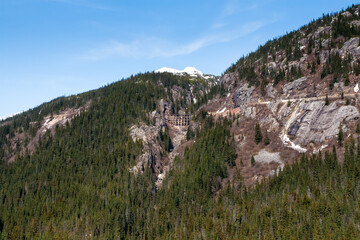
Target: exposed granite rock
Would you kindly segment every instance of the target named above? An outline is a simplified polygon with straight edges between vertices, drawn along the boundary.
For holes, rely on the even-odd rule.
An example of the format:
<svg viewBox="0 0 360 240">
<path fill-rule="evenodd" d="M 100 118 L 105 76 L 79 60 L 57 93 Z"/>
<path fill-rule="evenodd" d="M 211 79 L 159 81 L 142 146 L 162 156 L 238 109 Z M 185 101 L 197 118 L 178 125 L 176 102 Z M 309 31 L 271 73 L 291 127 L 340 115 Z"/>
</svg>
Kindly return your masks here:
<svg viewBox="0 0 360 240">
<path fill-rule="evenodd" d="M 296 90 L 300 90 L 305 88 L 307 87 L 305 83 L 307 79 L 306 75 L 305 77 L 300 78 L 290 83 L 284 85 L 283 90 L 285 94 L 287 94 L 292 91 L 296 89 Z"/>
<path fill-rule="evenodd" d="M 134 172 L 135 174 L 142 173 L 146 167 L 150 166 L 156 174 L 158 173 L 161 163 L 159 160 L 161 159 L 161 153 L 162 149 L 158 139 L 159 132 L 164 126 L 164 121 L 160 114 L 155 111 L 150 114 L 150 118 L 156 121 L 154 126 L 150 126 L 143 124 L 139 126 L 134 125 L 129 128 L 129 134 L 132 138 L 133 142 L 141 140 L 143 144 L 143 150 L 142 154 L 137 157 L 136 161 L 136 165 L 129 169 L 130 172 Z"/>
<path fill-rule="evenodd" d="M 238 74 L 236 73 L 226 73 L 228 74 L 224 74 L 220 79 L 220 83 L 224 85 L 225 89 L 229 91 L 233 87 L 236 80 L 238 80 Z"/>
<path fill-rule="evenodd" d="M 359 27 L 360 25 L 360 21 L 359 20 L 355 20 L 351 22 L 350 25 L 350 26 Z"/>
<path fill-rule="evenodd" d="M 324 101 L 316 101 L 307 103 L 304 101 L 300 103 L 299 107 L 302 112 L 290 126 L 287 134 L 294 136 L 295 138 L 294 142 L 301 144 L 306 144 L 312 142 L 318 143 L 329 139 L 335 138 L 339 130 L 340 123 L 342 124 L 344 133 L 347 129 L 346 124 L 356 119 L 360 116 L 358 111 L 356 107 L 352 106 L 337 106 L 336 102 L 331 103 L 329 106 L 325 106 Z"/>
<path fill-rule="evenodd" d="M 352 49 L 351 52 L 355 58 L 359 58 L 360 56 L 360 45 L 359 47 Z"/>
<path fill-rule="evenodd" d="M 267 93 L 267 95 L 271 98 L 276 98 L 277 96 L 277 92 L 275 88 L 274 88 L 272 84 L 268 84 L 266 89 Z"/>
<path fill-rule="evenodd" d="M 332 48 L 330 51 L 331 56 L 332 55 L 336 55 L 335 54 L 339 53 L 339 49 L 335 48 Z"/>
<path fill-rule="evenodd" d="M 288 104 L 289 103 L 284 103 L 281 107 L 276 116 L 278 121 L 281 121 L 288 117 L 293 111 L 294 107 L 295 109 L 296 104 L 292 102 L 292 104 L 291 102 L 289 107 Z"/>
<path fill-rule="evenodd" d="M 270 131 L 277 131 L 279 128 L 279 124 L 275 118 L 270 114 L 271 115 L 267 115 L 264 119 L 263 117 L 260 121 L 260 123 L 263 127 L 263 125 L 267 125 L 267 130 Z"/>
<path fill-rule="evenodd" d="M 341 15 L 345 17 L 350 17 L 353 15 L 348 11 L 346 11 L 341 14 Z"/>
<path fill-rule="evenodd" d="M 171 132 L 172 138 L 172 142 L 174 147 L 173 151 L 170 152 L 168 156 L 168 161 L 166 165 L 163 165 L 161 169 L 157 173 L 155 184 L 158 189 L 162 187 L 163 180 L 164 180 L 169 170 L 173 167 L 173 163 L 176 156 L 178 156 L 180 151 L 179 148 L 181 148 L 182 140 L 186 139 L 186 135 L 188 127 L 182 126 L 173 126 L 169 127 L 169 129 L 170 134 Z"/>
<path fill-rule="evenodd" d="M 287 58 L 285 57 L 280 64 L 280 68 L 285 69 L 283 68 L 287 67 Z"/>
<path fill-rule="evenodd" d="M 319 55 L 320 61 L 322 63 L 324 63 L 328 60 L 329 56 L 329 50 L 324 50 L 322 51 L 321 51 Z"/>
<path fill-rule="evenodd" d="M 181 87 L 174 85 L 171 89 L 171 94 L 174 101 L 176 102 L 181 100 L 182 96 L 183 89 Z"/>
<path fill-rule="evenodd" d="M 172 103 L 170 103 L 162 99 L 159 102 L 159 108 L 161 113 L 169 114 L 173 114 L 174 110 Z"/>
<path fill-rule="evenodd" d="M 290 61 L 288 65 L 290 69 L 292 67 L 298 68 L 300 66 L 300 62 L 298 61 L 291 61 L 291 63 Z"/>
<path fill-rule="evenodd" d="M 284 163 L 281 160 L 280 154 L 279 152 L 275 152 L 273 153 L 269 152 L 264 149 L 261 149 L 258 154 L 254 156 L 255 162 L 259 163 L 263 163 L 264 164 L 273 162 L 278 163 L 281 169 L 284 167 Z"/>
<path fill-rule="evenodd" d="M 188 91 L 178 86 L 174 85 L 171 89 L 171 94 L 174 101 L 174 102 L 178 102 L 182 100 L 184 95 L 185 94 L 186 94 L 185 101 L 186 99 L 186 104 L 190 105 L 193 100 L 193 97 L 192 90 Z M 203 94 L 203 91 L 201 91 L 200 90 L 200 94 Z M 204 91 L 204 92 L 206 92 L 206 88 Z"/>
<path fill-rule="evenodd" d="M 331 31 L 331 27 L 327 26 L 329 27 L 319 27 L 316 32 L 313 32 L 315 33 L 311 36 L 315 36 L 313 37 L 317 38 L 321 35 L 319 34 L 329 34 Z"/>
<path fill-rule="evenodd" d="M 345 87 L 344 82 L 338 82 L 334 83 L 334 89 L 338 89 L 342 91 L 346 88 Z"/>
<path fill-rule="evenodd" d="M 268 105 L 268 107 L 272 113 L 272 114 L 276 116 L 277 114 L 278 107 L 281 102 L 280 101 L 276 101 L 275 103 L 275 101 L 271 101 Z"/>
<path fill-rule="evenodd" d="M 147 166 L 151 165 L 156 164 L 156 160 L 160 159 L 161 157 L 160 153 L 161 151 L 160 145 L 157 139 L 159 129 L 155 127 L 151 126 L 143 125 L 139 127 L 134 125 L 130 129 L 130 135 L 134 142 L 140 140 L 142 141 L 143 145 L 143 153 L 137 157 L 135 166 L 129 169 L 129 171 L 135 173 L 135 174 L 142 173 Z"/>
<path fill-rule="evenodd" d="M 234 108 L 236 108 L 242 105 L 249 103 L 251 100 L 251 95 L 255 88 L 256 87 L 252 86 L 249 89 L 247 83 L 245 83 L 245 84 L 238 88 L 232 96 L 234 104 Z"/>
<path fill-rule="evenodd" d="M 185 111 L 181 110 L 179 110 L 178 113 L 180 115 L 185 115 L 187 113 Z"/>
<path fill-rule="evenodd" d="M 299 44 L 302 45 L 306 45 L 308 43 L 308 39 L 306 38 L 301 38 L 303 39 L 299 40 Z M 304 34 L 303 31 L 302 34 Z"/>
<path fill-rule="evenodd" d="M 248 107 L 246 108 L 245 109 L 244 114 L 245 118 L 254 118 L 256 117 L 256 113 L 257 113 L 256 107 Z"/>
<path fill-rule="evenodd" d="M 359 16 L 359 8 L 356 8 L 354 12 L 355 15 Z"/>
<path fill-rule="evenodd" d="M 321 43 L 323 47 L 328 47 L 330 43 L 330 39 L 324 39 Z"/>
<path fill-rule="evenodd" d="M 275 70 L 277 66 L 275 62 L 272 62 L 268 63 L 268 70 Z"/>
<path fill-rule="evenodd" d="M 357 37 L 353 38 L 352 38 L 345 42 L 343 46 L 339 51 L 340 56 L 344 57 L 346 54 L 351 53 L 356 56 L 360 53 L 359 42 L 359 38 Z"/>
<path fill-rule="evenodd" d="M 303 54 L 303 55 L 300 59 L 300 65 L 302 65 L 308 63 L 306 61 L 308 57 L 308 55 L 307 54 Z"/>
</svg>

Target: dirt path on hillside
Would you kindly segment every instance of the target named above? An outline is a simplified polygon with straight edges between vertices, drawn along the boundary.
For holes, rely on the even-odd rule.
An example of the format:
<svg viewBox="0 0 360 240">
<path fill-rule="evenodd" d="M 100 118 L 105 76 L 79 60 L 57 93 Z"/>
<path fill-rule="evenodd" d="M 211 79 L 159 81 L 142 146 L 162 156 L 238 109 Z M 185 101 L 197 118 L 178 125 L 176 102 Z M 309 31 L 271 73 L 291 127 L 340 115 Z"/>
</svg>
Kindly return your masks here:
<svg viewBox="0 0 360 240">
<path fill-rule="evenodd" d="M 281 103 L 285 103 L 289 101 L 291 102 L 294 101 L 303 101 L 301 100 L 310 101 L 324 100 L 326 99 L 326 95 L 324 96 L 311 97 L 297 98 L 293 98 L 279 99 L 275 101 L 280 101 Z M 261 101 L 261 100 L 257 102 L 252 102 L 248 104 L 250 105 L 256 105 L 269 104 L 273 102 L 274 101 Z M 339 99 L 342 97 L 337 94 L 332 94 L 334 95 L 329 95 L 328 97 L 329 101 L 331 99 Z M 358 94 L 356 93 L 347 93 L 349 94 L 344 94 L 344 98 L 347 97 L 357 97 Z"/>
</svg>

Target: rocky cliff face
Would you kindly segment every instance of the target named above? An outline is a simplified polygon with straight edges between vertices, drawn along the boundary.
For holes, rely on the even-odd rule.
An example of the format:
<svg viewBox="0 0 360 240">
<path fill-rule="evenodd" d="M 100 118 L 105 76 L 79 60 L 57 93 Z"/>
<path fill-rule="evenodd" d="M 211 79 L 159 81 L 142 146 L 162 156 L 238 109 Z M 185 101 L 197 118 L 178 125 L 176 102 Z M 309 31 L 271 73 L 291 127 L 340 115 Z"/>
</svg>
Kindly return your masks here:
<svg viewBox="0 0 360 240">
<path fill-rule="evenodd" d="M 155 173 L 159 173 L 162 166 L 161 157 L 163 150 L 160 144 L 159 139 L 159 131 L 161 131 L 164 126 L 163 122 L 159 114 L 155 113 L 154 112 L 153 116 L 156 122 L 155 126 L 151 126 L 143 124 L 139 126 L 133 125 L 130 129 L 130 135 L 134 142 L 141 141 L 143 145 L 143 149 L 142 154 L 138 156 L 136 161 L 136 165 L 129 169 L 129 171 L 135 173 L 135 174 L 142 173 L 146 167 L 151 167 Z"/>
<path fill-rule="evenodd" d="M 340 127 L 346 136 L 353 135 L 360 116 L 359 109 L 359 103 L 360 99 L 355 91 L 357 82 L 354 75 L 348 87 L 338 83 L 333 90 L 329 89 L 326 82 L 319 82 L 316 76 L 305 76 L 288 83 L 267 86 L 264 97 L 261 93 L 260 87 L 249 86 L 248 82 L 242 80 L 235 82 L 231 80 L 231 75 L 224 75 L 222 80 L 229 90 L 225 98 L 211 100 L 205 107 L 213 116 L 220 119 L 226 117 L 234 120 L 234 134 L 239 133 L 243 140 L 237 143 L 239 155 L 237 167 L 241 169 L 246 183 L 251 184 L 274 173 L 277 169 L 285 163 L 291 163 L 300 153 L 307 153 L 311 154 L 320 150 L 330 150 L 333 144 L 337 144 L 337 138 Z M 269 146 L 262 143 L 258 145 L 254 144 L 254 130 L 255 123 L 260 123 L 263 135 L 271 136 Z M 250 162 L 251 155 L 255 156 L 256 164 L 252 167 Z M 276 156 L 276 162 L 271 156 Z M 314 89 L 314 82 L 318 87 Z"/>
<path fill-rule="evenodd" d="M 353 106 L 344 106 L 344 101 L 339 101 L 333 102 L 326 107 L 324 101 L 307 102 L 303 101 L 298 104 L 300 110 L 298 115 L 291 124 L 287 135 L 296 137 L 295 138 L 294 142 L 305 145 L 311 143 L 324 143 L 328 140 L 335 139 L 341 127 L 344 132 L 349 132 L 349 129 L 352 123 L 359 119 L 359 112 L 357 107 Z"/>
<path fill-rule="evenodd" d="M 321 150 L 328 150 L 337 143 L 340 128 L 345 136 L 345 140 L 352 135 L 356 135 L 355 130 L 359 117 L 359 103 L 358 88 L 360 70 L 359 37 L 360 37 L 359 6 L 354 6 L 346 11 L 335 15 L 328 15 L 305 26 L 299 30 L 278 39 L 270 41 L 256 51 L 241 59 L 227 70 L 220 80 L 227 92 L 225 97 L 211 100 L 204 108 L 215 117 L 220 119 L 226 117 L 234 120 L 237 127 L 233 127 L 233 132 L 241 137 L 242 141 L 238 141 L 238 149 L 239 153 L 238 166 L 249 183 L 262 176 L 268 176 L 271 172 L 265 170 L 264 163 L 267 167 L 269 162 L 261 159 L 265 151 L 270 154 L 279 154 L 271 169 L 275 170 L 280 165 L 275 162 L 291 163 L 292 159 L 302 153 L 312 154 Z M 254 130 L 255 123 L 260 123 L 262 130 L 262 135 L 270 135 L 270 144 L 254 144 Z M 250 161 L 251 155 L 255 155 L 257 165 L 251 166 Z M 253 168 L 264 169 L 259 171 Z"/>
<path fill-rule="evenodd" d="M 72 120 L 83 112 L 88 110 L 91 105 L 91 101 L 87 101 L 83 106 L 76 108 L 67 108 L 61 111 L 47 115 L 42 119 L 38 121 L 33 121 L 28 124 L 31 129 L 32 135 L 31 137 L 25 133 L 23 127 L 18 128 L 17 131 L 12 134 L 7 134 L 5 137 L 9 144 L 2 146 L 5 153 L 4 161 L 11 162 L 15 161 L 16 157 L 20 157 L 26 153 L 33 154 L 41 138 L 45 136 L 54 136 L 57 127 L 63 127 L 67 124 L 70 125 Z M 4 121 L 0 126 L 4 126 L 14 124 L 12 121 Z"/>
</svg>

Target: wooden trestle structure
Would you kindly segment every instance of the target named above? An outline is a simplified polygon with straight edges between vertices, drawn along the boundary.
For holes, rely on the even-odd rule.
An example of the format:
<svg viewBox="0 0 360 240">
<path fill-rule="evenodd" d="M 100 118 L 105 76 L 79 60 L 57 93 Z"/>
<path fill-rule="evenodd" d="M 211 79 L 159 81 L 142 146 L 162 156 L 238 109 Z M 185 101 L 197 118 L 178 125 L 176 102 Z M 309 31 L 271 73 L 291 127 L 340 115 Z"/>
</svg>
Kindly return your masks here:
<svg viewBox="0 0 360 240">
<path fill-rule="evenodd" d="M 167 124 L 170 124 L 176 126 L 188 126 L 190 124 L 191 116 L 190 114 L 182 115 L 175 114 L 169 115 L 171 114 L 165 114 L 165 120 Z"/>
</svg>

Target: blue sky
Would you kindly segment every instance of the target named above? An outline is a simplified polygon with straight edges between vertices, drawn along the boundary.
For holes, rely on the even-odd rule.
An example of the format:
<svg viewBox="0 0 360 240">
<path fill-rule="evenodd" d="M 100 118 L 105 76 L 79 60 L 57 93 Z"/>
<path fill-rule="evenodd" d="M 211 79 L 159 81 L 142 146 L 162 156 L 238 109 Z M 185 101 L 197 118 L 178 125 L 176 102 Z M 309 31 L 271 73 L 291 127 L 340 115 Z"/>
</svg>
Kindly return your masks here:
<svg viewBox="0 0 360 240">
<path fill-rule="evenodd" d="M 59 96 L 74 94 L 97 88 L 139 72 L 152 71 L 164 66 L 181 69 L 187 66 L 193 66 L 205 73 L 220 74 L 241 56 L 245 55 L 270 39 L 300 27 L 325 13 L 338 11 L 358 2 L 345 0 L 293 0 L 289 1 L 281 0 L 199 0 L 101 0 L 0 0 L 0 117 L 29 109 Z"/>
</svg>

